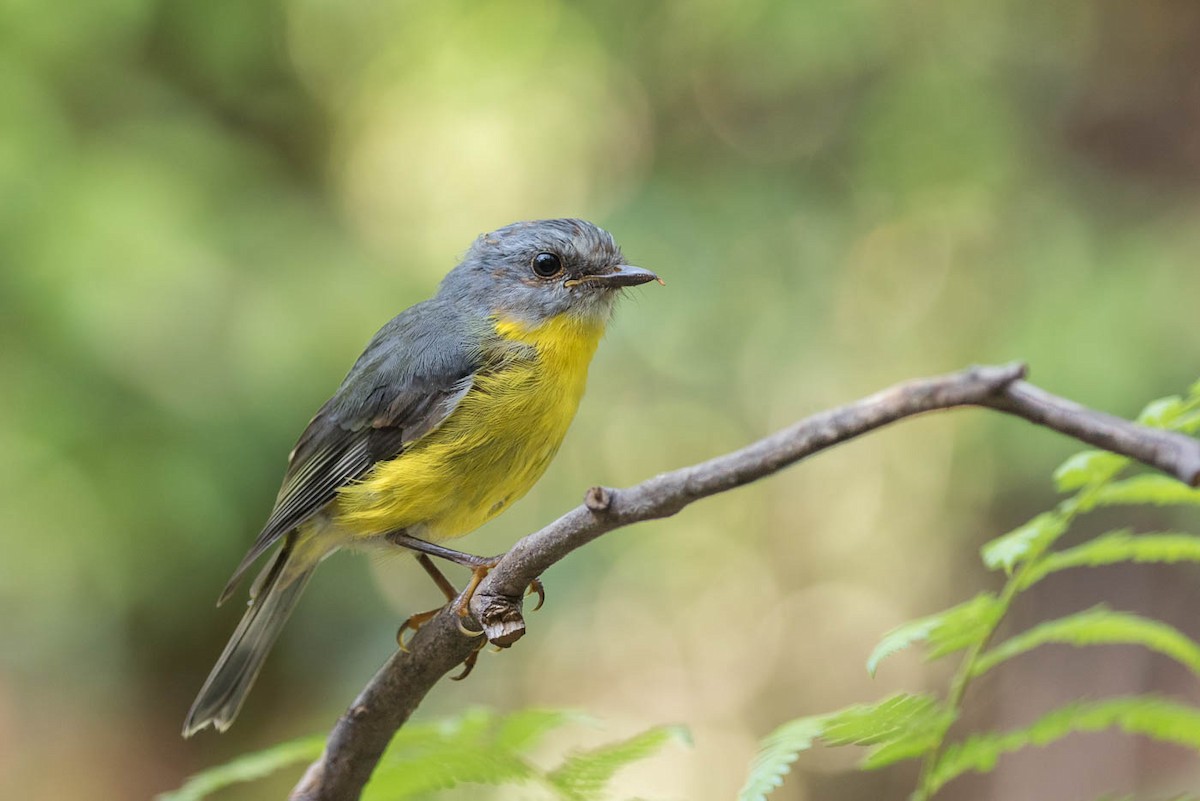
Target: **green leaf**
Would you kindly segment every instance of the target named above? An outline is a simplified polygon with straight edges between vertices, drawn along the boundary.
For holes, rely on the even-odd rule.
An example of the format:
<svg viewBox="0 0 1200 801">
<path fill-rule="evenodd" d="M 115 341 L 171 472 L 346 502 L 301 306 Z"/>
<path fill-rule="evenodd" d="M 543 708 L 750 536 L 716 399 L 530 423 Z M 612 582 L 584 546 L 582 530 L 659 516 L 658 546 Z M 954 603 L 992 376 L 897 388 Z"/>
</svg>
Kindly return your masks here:
<svg viewBox="0 0 1200 801">
<path fill-rule="evenodd" d="M 1168 428 L 1184 413 L 1189 409 L 1189 403 L 1180 396 L 1170 396 L 1152 401 L 1141 411 L 1137 418 L 1137 422 L 1143 425 L 1156 428 Z"/>
<path fill-rule="evenodd" d="M 1075 732 L 1093 732 L 1115 727 L 1127 733 L 1141 735 L 1200 751 L 1200 710 L 1153 696 L 1139 696 L 1073 704 L 1050 712 L 1028 727 L 1008 732 L 977 734 L 947 748 L 931 771 L 928 789 L 931 795 L 956 777 L 968 772 L 990 772 L 1001 756 L 1021 749 L 1029 745 L 1043 746 Z"/>
<path fill-rule="evenodd" d="M 1138 422 L 1148 426 L 1190 433 L 1194 433 L 1200 426 L 1200 414 L 1197 409 L 1200 405 L 1200 395 L 1196 394 L 1196 389 L 1200 383 L 1193 385 L 1188 398 L 1173 396 L 1150 402 L 1139 416 Z"/>
<path fill-rule="evenodd" d="M 857 744 L 878 744 L 877 748 L 865 757 L 861 767 L 869 770 L 878 769 L 903 760 L 922 757 L 939 744 L 956 717 L 956 712 L 927 696 L 905 696 L 897 696 L 904 702 L 899 714 L 893 712 L 890 718 L 877 714 L 862 722 L 878 727 L 878 733 L 868 738 L 858 738 Z M 844 744 L 837 739 L 840 732 L 835 727 L 839 720 L 828 721 L 826 733 L 821 738 L 831 745 Z"/>
<path fill-rule="evenodd" d="M 1200 411 L 1193 411 L 1182 415 L 1172 423 L 1171 429 L 1177 432 L 1188 434 L 1195 434 L 1200 431 Z M 1200 401 L 1192 401 L 1193 405 L 1200 404 Z"/>
<path fill-rule="evenodd" d="M 954 714 L 931 696 L 920 694 L 898 694 L 872 705 L 857 705 L 826 715 L 801 718 L 782 725 L 763 740 L 746 783 L 738 795 L 738 801 L 763 801 L 770 792 L 779 786 L 800 752 L 810 749 L 818 738 L 830 746 L 857 745 L 880 746 L 864 760 L 863 766 L 868 769 L 879 768 L 897 761 L 924 755 L 940 740 L 954 719 Z"/>
<path fill-rule="evenodd" d="M 539 772 L 526 761 L 519 749 L 506 747 L 497 736 L 503 724 L 499 716 L 489 710 L 472 709 L 456 717 L 428 723 L 407 725 L 397 734 L 363 794 L 366 801 L 390 801 L 421 796 L 467 783 L 493 785 L 531 780 L 539 776 Z"/>
<path fill-rule="evenodd" d="M 820 738 L 830 746 L 857 745 L 875 745 L 897 739 L 909 730 L 914 721 L 923 721 L 936 713 L 940 706 L 939 702 L 930 695 L 899 693 L 873 705 L 856 705 L 825 716 Z"/>
<path fill-rule="evenodd" d="M 677 726 L 667 726 L 652 729 L 621 742 L 571 755 L 556 769 L 546 776 L 547 781 L 571 801 L 589 801 L 600 798 L 609 782 L 618 770 L 650 756 L 672 740 L 690 744 L 690 736 L 685 728 Z"/>
<path fill-rule="evenodd" d="M 545 735 L 568 724 L 595 724 L 594 719 L 582 713 L 566 710 L 529 709 L 515 712 L 500 720 L 495 740 L 497 747 L 513 752 L 527 752 L 536 746 Z"/>
<path fill-rule="evenodd" d="M 1003 568 L 1009 575 L 1017 564 L 1037 557 L 1056 540 L 1065 533 L 1069 526 L 1069 516 L 1057 511 L 1051 511 L 1039 515 L 1020 527 L 986 544 L 982 550 L 982 557 L 986 566 L 991 569 Z"/>
<path fill-rule="evenodd" d="M 738 794 L 737 801 L 765 801 L 767 795 L 782 784 L 783 780 L 800 753 L 810 749 L 823 730 L 827 716 L 813 716 L 794 720 L 782 725 L 762 740 L 759 750 L 752 764 L 749 777 Z"/>
<path fill-rule="evenodd" d="M 1159 621 L 1128 613 L 1113 611 L 1101 605 L 1078 613 L 1042 623 L 1021 634 L 1011 638 L 981 655 L 972 666 L 972 676 L 979 676 L 1001 662 L 1045 644 L 1054 643 L 1082 646 L 1109 644 L 1126 644 L 1141 645 L 1153 651 L 1170 656 L 1200 677 L 1200 646 L 1174 627 Z"/>
<path fill-rule="evenodd" d="M 935 659 L 982 641 L 997 623 L 1002 612 L 998 599 L 992 593 L 982 593 L 974 598 L 942 612 L 904 624 L 885 635 L 867 660 L 867 670 L 873 677 L 884 659 L 914 643 L 925 642 L 931 646 L 926 659 Z"/>
<path fill-rule="evenodd" d="M 1183 533 L 1161 533 L 1134 535 L 1127 530 L 1108 533 L 1074 547 L 1050 554 L 1029 568 L 1022 577 L 1020 589 L 1024 590 L 1051 573 L 1075 567 L 1091 567 L 1125 562 L 1144 563 L 1167 563 L 1190 562 L 1200 563 L 1200 537 Z"/>
<path fill-rule="evenodd" d="M 655 729 L 633 738 L 567 758 L 555 772 L 547 774 L 527 760 L 527 755 L 545 736 L 567 724 L 588 721 L 587 717 L 571 711 L 523 710 L 504 717 L 485 709 L 471 709 L 457 716 L 432 722 L 410 723 L 397 733 L 362 796 L 365 801 L 400 801 L 467 784 L 495 785 L 546 782 L 571 801 L 587 801 L 598 796 L 617 769 L 649 755 L 668 739 L 683 736 L 678 728 Z M 256 780 L 292 763 L 317 759 L 324 746 L 324 735 L 282 744 L 196 775 L 176 791 L 159 796 L 158 801 L 197 801 L 231 784 Z"/>
<path fill-rule="evenodd" d="M 368 801 L 395 801 L 421 797 L 464 784 L 496 785 L 544 782 L 572 801 L 586 801 L 601 794 L 610 778 L 619 768 L 650 755 L 668 739 L 680 734 L 679 728 L 654 729 L 631 739 L 568 757 L 556 771 L 546 774 L 527 759 L 528 752 L 547 734 L 567 724 L 588 719 L 574 712 L 527 710 L 503 717 L 487 710 L 476 709 L 446 720 L 416 725 L 411 723 L 399 732 L 363 796 Z"/>
<path fill-rule="evenodd" d="M 1096 506 L 1104 506 L 1150 504 L 1161 506 L 1174 505 L 1200 505 L 1200 489 L 1195 489 L 1176 479 L 1164 475 L 1152 474 L 1145 474 L 1114 482 L 1098 488 L 1090 497 L 1090 504 Z"/>
<path fill-rule="evenodd" d="M 223 765 L 206 770 L 189 778 L 179 789 L 158 795 L 155 801 L 197 801 L 233 784 L 249 782 L 264 778 L 282 768 L 303 762 L 315 760 L 322 752 L 325 742 L 324 734 L 282 743 L 261 751 L 239 757 Z"/>
<path fill-rule="evenodd" d="M 1104 450 L 1087 450 L 1071 456 L 1056 469 L 1053 474 L 1058 492 L 1069 492 L 1091 484 L 1101 483 L 1112 478 L 1131 461 L 1127 458 Z"/>
</svg>

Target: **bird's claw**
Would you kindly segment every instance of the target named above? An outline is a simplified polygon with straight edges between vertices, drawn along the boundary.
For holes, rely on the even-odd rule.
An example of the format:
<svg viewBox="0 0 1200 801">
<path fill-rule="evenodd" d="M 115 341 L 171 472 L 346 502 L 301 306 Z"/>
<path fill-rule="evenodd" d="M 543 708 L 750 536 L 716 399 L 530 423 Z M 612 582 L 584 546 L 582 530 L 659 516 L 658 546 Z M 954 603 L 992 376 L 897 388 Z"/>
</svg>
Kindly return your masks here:
<svg viewBox="0 0 1200 801">
<path fill-rule="evenodd" d="M 479 637 L 484 634 L 484 630 L 475 631 L 467 628 L 463 622 L 463 617 L 456 618 L 456 625 L 459 631 L 464 635 L 471 638 Z"/>
<path fill-rule="evenodd" d="M 534 594 L 538 595 L 538 601 L 531 611 L 538 611 L 543 605 L 545 601 L 545 591 L 544 586 L 540 579 L 534 578 L 530 583 L 526 591 L 525 596 L 527 597 Z"/>
<path fill-rule="evenodd" d="M 421 627 L 427 623 L 440 612 L 440 608 L 410 615 L 400 626 L 397 631 L 396 636 L 397 645 L 400 650 L 405 653 L 409 653 L 408 643 L 411 642 L 411 636 L 406 640 L 404 636 L 406 631 L 411 631 L 414 637 Z"/>
<path fill-rule="evenodd" d="M 462 670 L 458 675 L 449 677 L 455 681 L 460 681 L 466 678 L 473 670 L 478 660 L 479 655 L 485 641 L 481 641 L 479 647 L 475 648 L 467 658 L 462 662 Z"/>
</svg>

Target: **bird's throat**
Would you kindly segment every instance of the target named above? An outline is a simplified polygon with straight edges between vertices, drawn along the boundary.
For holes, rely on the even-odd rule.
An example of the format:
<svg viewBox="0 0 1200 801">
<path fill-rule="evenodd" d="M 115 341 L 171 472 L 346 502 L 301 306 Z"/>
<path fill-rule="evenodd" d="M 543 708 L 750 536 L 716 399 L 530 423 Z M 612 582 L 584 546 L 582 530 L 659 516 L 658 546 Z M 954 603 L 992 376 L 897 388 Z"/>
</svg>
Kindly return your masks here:
<svg viewBox="0 0 1200 801">
<path fill-rule="evenodd" d="M 495 325 L 496 332 L 502 339 L 531 346 L 536 350 L 540 361 L 549 369 L 563 371 L 582 383 L 586 378 L 587 369 L 605 329 L 603 321 L 579 317 L 569 314 L 561 314 L 533 327 L 526 322 L 508 318 L 498 318 Z"/>
</svg>

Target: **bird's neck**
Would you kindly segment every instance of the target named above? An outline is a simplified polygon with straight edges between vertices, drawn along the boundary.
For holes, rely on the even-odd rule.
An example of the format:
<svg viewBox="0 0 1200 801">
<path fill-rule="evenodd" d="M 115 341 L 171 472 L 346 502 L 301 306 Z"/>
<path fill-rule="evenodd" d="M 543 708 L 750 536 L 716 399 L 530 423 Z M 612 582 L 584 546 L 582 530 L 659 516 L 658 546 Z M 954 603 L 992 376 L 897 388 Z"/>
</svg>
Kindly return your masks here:
<svg viewBox="0 0 1200 801">
<path fill-rule="evenodd" d="M 602 336 L 605 328 L 603 320 L 586 318 L 564 313 L 535 325 L 511 318 L 497 317 L 495 325 L 496 333 L 501 339 L 530 346 L 536 350 L 541 361 L 555 363 L 561 368 L 579 370 L 586 374 L 586 370 Z"/>
</svg>

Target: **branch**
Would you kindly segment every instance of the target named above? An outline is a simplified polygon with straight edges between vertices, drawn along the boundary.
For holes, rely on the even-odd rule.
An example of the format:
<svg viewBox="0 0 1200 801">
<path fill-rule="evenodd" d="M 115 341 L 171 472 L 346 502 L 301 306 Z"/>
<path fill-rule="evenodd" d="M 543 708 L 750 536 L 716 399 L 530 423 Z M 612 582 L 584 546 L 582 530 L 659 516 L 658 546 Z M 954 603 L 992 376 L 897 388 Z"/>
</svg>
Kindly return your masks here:
<svg viewBox="0 0 1200 801">
<path fill-rule="evenodd" d="M 1147 428 L 1052 395 L 1022 380 L 1026 369 L 1020 364 L 971 368 L 961 372 L 902 383 L 851 404 L 816 414 L 742 449 L 699 464 L 664 473 L 626 489 L 591 488 L 580 505 L 546 527 L 516 543 L 479 587 L 469 607 L 491 643 L 506 648 L 523 636 L 522 595 L 529 583 L 572 551 L 610 531 L 638 522 L 671 516 L 698 499 L 739 487 L 774 473 L 809 456 L 899 420 L 927 412 L 969 406 L 985 407 L 1026 419 L 1095 446 L 1125 455 L 1171 475 L 1192 486 L 1200 486 L 1200 441 L 1177 433 Z M 291 801 L 352 801 L 359 796 L 395 731 L 404 724 L 431 687 L 470 655 L 479 641 L 462 636 L 452 615 L 445 609 L 414 636 L 409 652 L 397 652 L 377 673 L 335 725 L 322 756 L 311 765 L 290 796 Z"/>
</svg>

